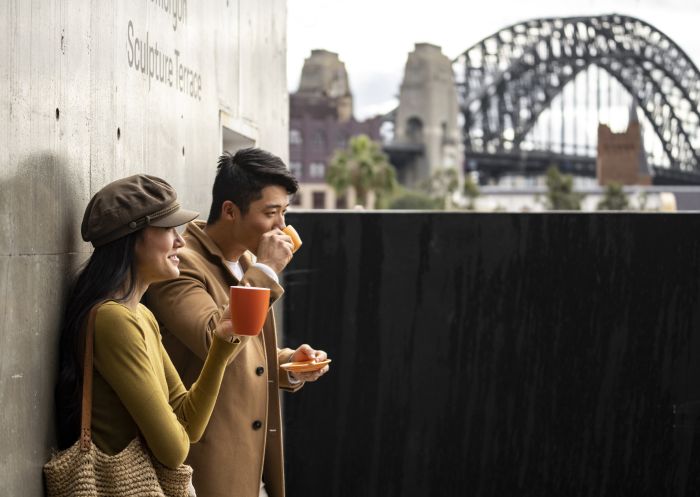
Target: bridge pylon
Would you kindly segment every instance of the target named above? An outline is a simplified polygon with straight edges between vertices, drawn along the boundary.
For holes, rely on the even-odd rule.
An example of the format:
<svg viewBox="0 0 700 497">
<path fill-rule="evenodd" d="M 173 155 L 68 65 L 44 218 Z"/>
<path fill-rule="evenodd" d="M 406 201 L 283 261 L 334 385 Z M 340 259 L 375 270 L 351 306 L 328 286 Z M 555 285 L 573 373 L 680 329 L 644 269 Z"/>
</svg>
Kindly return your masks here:
<svg viewBox="0 0 700 497">
<path fill-rule="evenodd" d="M 439 46 L 426 43 L 416 43 L 414 50 L 409 55 L 406 63 L 403 81 L 400 88 L 399 105 L 395 112 L 394 141 L 386 149 L 397 168 L 400 182 L 411 187 L 430 177 L 433 173 L 442 168 L 455 168 L 461 176 L 463 158 L 461 135 L 457 120 L 459 109 L 453 69 L 451 60 L 443 54 Z"/>
</svg>

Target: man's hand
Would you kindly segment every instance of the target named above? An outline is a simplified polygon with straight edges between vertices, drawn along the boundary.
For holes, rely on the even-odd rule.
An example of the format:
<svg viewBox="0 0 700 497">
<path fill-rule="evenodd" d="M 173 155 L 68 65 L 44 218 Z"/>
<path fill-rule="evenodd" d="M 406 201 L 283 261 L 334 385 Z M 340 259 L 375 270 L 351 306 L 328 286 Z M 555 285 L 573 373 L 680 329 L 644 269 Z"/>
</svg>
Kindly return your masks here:
<svg viewBox="0 0 700 497">
<path fill-rule="evenodd" d="M 320 361 L 327 359 L 327 353 L 321 350 L 316 350 L 307 344 L 303 344 L 295 350 L 290 360 L 292 362 L 301 362 L 313 360 L 321 362 Z M 289 372 L 290 376 L 296 380 L 308 382 L 317 380 L 329 370 L 329 365 L 327 365 L 318 371 L 304 372 Z"/>
<path fill-rule="evenodd" d="M 264 234 L 263 234 L 257 248 L 257 262 L 267 265 L 279 275 L 290 261 L 292 257 L 293 244 L 290 237 L 278 229 L 274 229 Z"/>
</svg>

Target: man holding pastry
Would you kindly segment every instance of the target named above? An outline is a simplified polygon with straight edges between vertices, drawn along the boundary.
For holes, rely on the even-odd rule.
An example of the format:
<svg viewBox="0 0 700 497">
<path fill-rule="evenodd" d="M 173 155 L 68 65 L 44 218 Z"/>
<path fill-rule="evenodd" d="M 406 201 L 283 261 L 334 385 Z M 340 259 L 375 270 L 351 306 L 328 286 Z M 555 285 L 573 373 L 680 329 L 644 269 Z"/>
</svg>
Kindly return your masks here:
<svg viewBox="0 0 700 497">
<path fill-rule="evenodd" d="M 298 183 L 279 158 L 263 150 L 251 148 L 220 156 L 208 221 L 189 222 L 183 236 L 187 246 L 180 251 L 180 277 L 151 287 L 146 295 L 146 304 L 160 321 L 164 344 L 185 385 L 189 386 L 197 377 L 206 357 L 216 325 L 229 302 L 230 287 L 240 285 L 270 289 L 270 308 L 261 332 L 256 336 L 239 336 L 234 339 L 242 342 L 226 369 L 219 396 L 208 427 L 199 443 L 192 446 L 187 462 L 194 468 L 193 483 L 199 497 L 284 497 L 283 455 L 279 390 L 296 391 L 309 381 L 315 381 L 329 370 L 327 353 L 305 344 L 295 349 L 277 347 L 274 315 L 271 306 L 284 293 L 277 277 L 291 260 L 293 252 L 302 243 L 294 230 L 285 226 L 285 214 L 289 204 L 289 196 L 297 191 Z M 304 363 L 288 365 L 289 371 L 279 367 L 286 363 Z"/>
</svg>

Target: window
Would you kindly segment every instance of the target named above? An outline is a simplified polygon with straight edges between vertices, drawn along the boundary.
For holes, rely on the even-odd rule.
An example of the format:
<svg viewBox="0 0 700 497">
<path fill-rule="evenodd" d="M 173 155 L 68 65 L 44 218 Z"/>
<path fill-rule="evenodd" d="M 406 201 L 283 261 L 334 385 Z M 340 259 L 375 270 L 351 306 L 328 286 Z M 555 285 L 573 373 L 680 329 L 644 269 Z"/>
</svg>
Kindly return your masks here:
<svg viewBox="0 0 700 497">
<path fill-rule="evenodd" d="M 346 209 L 347 207 L 347 195 L 343 195 L 336 198 L 336 208 L 339 209 Z"/>
<path fill-rule="evenodd" d="M 342 134 L 338 137 L 337 142 L 337 148 L 339 148 L 343 149 L 347 147 L 348 143 L 348 136 L 344 134 Z"/>
<path fill-rule="evenodd" d="M 293 206 L 297 207 L 301 205 L 301 196 L 300 192 L 297 192 L 297 193 L 291 196 L 290 203 Z"/>
<path fill-rule="evenodd" d="M 298 145 L 302 144 L 303 140 L 302 139 L 302 134 L 300 130 L 295 129 L 291 129 L 290 131 L 290 135 L 289 140 L 290 140 L 290 144 L 294 145 Z"/>
<path fill-rule="evenodd" d="M 325 174 L 325 164 L 320 162 L 314 162 L 309 165 L 309 174 L 310 178 L 317 179 L 324 178 Z"/>
<path fill-rule="evenodd" d="M 324 209 L 325 207 L 325 196 L 326 196 L 325 192 L 321 191 L 315 191 L 317 192 L 313 192 L 312 199 L 312 205 L 314 209 Z"/>
<path fill-rule="evenodd" d="M 415 143 L 419 144 L 423 142 L 423 123 L 419 118 L 415 117 L 411 117 L 406 124 L 406 137 L 410 143 Z"/>
<path fill-rule="evenodd" d="M 291 173 L 297 178 L 301 178 L 302 174 L 302 166 L 301 162 L 295 161 L 293 161 L 289 163 Z"/>
<path fill-rule="evenodd" d="M 313 135 L 312 141 L 312 145 L 316 148 L 319 149 L 323 149 L 325 146 L 325 136 L 323 131 L 321 130 L 317 130 Z"/>
<path fill-rule="evenodd" d="M 257 139 L 257 130 L 253 128 L 245 122 L 239 119 L 233 118 L 224 111 L 219 112 L 220 122 L 221 152 L 228 151 L 232 154 L 241 149 L 255 146 Z"/>
</svg>

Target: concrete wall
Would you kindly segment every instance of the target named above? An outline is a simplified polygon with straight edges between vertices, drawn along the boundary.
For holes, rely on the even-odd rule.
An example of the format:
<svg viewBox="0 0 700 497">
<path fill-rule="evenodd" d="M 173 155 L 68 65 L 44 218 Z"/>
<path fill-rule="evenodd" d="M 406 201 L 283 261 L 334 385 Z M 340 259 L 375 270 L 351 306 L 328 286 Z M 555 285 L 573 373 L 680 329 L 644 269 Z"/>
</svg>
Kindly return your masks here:
<svg viewBox="0 0 700 497">
<path fill-rule="evenodd" d="M 497 211 L 510 212 L 542 212 L 546 211 L 545 203 L 547 195 L 546 187 L 514 188 L 507 188 L 486 186 L 480 189 L 480 194 L 474 201 L 475 210 L 483 212 Z M 677 201 L 674 192 L 675 187 L 657 187 L 627 186 L 622 189 L 628 200 L 628 210 L 655 212 L 669 212 L 679 210 L 689 210 L 696 211 L 700 189 L 696 189 L 693 196 L 692 187 L 685 187 L 681 189 L 697 201 L 688 205 L 682 205 Z M 604 199 L 604 189 L 599 187 L 574 189 L 584 195 L 581 204 L 581 211 L 590 212 L 597 211 L 599 202 Z M 466 199 L 460 199 L 460 205 L 466 205 Z"/>
<path fill-rule="evenodd" d="M 53 441 L 53 385 L 56 366 L 58 327 L 67 282 L 78 264 L 87 258 L 92 248 L 80 239 L 79 227 L 84 207 L 95 192 L 111 180 L 142 171 L 164 177 L 176 187 L 184 204 L 206 215 L 216 161 L 224 139 L 232 146 L 255 143 L 287 159 L 288 145 L 288 103 L 286 79 L 286 0 L 134 0 L 107 2 L 12 0 L 0 3 L 0 151 L 0 393 L 2 437 L 0 472 L 3 476 L 3 495 L 42 496 L 41 465 L 48 459 Z M 139 42 L 154 48 L 150 65 L 155 71 L 140 71 Z"/>
</svg>

